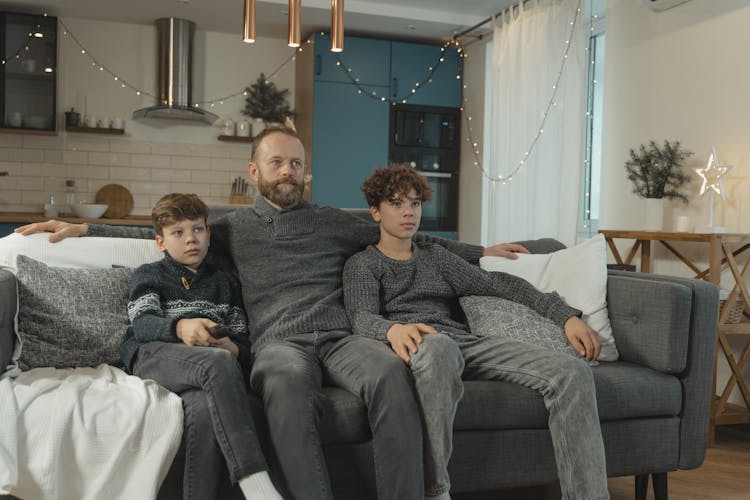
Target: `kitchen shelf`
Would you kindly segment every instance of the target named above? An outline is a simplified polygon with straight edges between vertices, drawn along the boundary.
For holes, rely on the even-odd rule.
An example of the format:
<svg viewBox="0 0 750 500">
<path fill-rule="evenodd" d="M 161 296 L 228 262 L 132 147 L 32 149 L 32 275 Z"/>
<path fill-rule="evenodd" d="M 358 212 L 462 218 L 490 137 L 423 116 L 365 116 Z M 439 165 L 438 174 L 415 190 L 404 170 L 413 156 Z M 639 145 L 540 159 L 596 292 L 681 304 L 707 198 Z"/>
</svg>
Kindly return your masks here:
<svg viewBox="0 0 750 500">
<path fill-rule="evenodd" d="M 90 127 L 70 126 L 66 126 L 65 130 L 68 132 L 83 133 L 105 134 L 114 135 L 124 135 L 124 129 Z"/>
<path fill-rule="evenodd" d="M 219 135 L 217 139 L 221 141 L 232 142 L 247 142 L 251 143 L 255 137 L 251 136 L 246 136 L 248 137 L 241 136 Z"/>
</svg>

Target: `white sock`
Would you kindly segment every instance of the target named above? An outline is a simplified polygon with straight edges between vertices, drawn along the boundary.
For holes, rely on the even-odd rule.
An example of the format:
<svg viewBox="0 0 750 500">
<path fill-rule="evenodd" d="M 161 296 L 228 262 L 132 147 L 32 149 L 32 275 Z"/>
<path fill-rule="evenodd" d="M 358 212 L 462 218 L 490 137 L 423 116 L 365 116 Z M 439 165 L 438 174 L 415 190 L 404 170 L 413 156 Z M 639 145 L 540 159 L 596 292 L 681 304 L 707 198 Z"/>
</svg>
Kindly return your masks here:
<svg viewBox="0 0 750 500">
<path fill-rule="evenodd" d="M 451 500 L 451 498 L 449 494 L 449 492 L 444 492 L 444 493 L 434 496 L 425 495 L 424 498 L 426 500 Z"/>
<path fill-rule="evenodd" d="M 277 491 L 271 482 L 269 474 L 265 471 L 261 471 L 245 477 L 239 480 L 239 486 L 243 493 L 244 497 L 248 500 L 283 500 L 281 496 Z"/>
</svg>

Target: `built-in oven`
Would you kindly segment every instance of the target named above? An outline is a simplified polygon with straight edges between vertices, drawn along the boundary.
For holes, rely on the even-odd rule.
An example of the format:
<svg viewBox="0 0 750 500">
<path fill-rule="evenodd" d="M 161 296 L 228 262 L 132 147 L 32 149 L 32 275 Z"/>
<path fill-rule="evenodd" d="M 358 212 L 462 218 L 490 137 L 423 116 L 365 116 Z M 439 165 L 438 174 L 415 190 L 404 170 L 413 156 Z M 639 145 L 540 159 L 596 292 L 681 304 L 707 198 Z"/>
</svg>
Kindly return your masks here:
<svg viewBox="0 0 750 500">
<path fill-rule="evenodd" d="M 433 193 L 431 201 L 423 205 L 421 229 L 427 231 L 455 232 L 457 228 L 458 202 L 458 176 L 460 153 L 459 145 L 460 121 L 460 109 L 401 104 L 392 106 L 390 128 L 389 161 L 396 163 L 405 163 L 420 171 L 430 183 Z"/>
</svg>

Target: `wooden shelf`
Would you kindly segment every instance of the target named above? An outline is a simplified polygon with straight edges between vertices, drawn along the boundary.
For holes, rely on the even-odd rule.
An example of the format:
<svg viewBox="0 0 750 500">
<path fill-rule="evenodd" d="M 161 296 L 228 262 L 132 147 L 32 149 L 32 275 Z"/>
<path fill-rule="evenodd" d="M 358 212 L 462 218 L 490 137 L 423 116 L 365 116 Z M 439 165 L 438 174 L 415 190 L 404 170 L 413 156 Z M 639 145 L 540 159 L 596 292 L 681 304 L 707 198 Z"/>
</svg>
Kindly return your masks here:
<svg viewBox="0 0 750 500">
<path fill-rule="evenodd" d="M 0 128 L 0 133 L 6 133 L 28 135 L 37 135 L 56 136 L 57 134 L 56 130 L 36 129 L 17 127 L 6 127 L 4 128 Z"/>
<path fill-rule="evenodd" d="M 124 129 L 105 128 L 93 127 L 67 126 L 65 129 L 67 132 L 82 133 L 106 134 L 113 135 L 124 135 Z"/>
<path fill-rule="evenodd" d="M 217 139 L 221 141 L 232 142 L 246 142 L 251 143 L 255 137 L 251 136 L 246 136 L 248 137 L 240 136 L 219 135 Z"/>
</svg>

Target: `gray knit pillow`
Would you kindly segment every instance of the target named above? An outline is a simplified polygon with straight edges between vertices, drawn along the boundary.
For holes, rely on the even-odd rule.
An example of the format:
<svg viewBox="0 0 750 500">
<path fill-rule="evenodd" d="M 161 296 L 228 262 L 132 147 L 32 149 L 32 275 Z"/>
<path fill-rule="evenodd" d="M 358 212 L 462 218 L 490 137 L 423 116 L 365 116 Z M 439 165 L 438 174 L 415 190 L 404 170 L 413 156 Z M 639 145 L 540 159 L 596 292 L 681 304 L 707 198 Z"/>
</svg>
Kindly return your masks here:
<svg viewBox="0 0 750 500">
<path fill-rule="evenodd" d="M 473 334 L 481 336 L 495 336 L 509 338 L 534 344 L 552 350 L 566 353 L 575 357 L 580 357 L 574 348 L 569 344 L 562 328 L 549 319 L 542 316 L 535 311 L 521 304 L 501 298 L 488 296 L 466 296 L 459 299 L 461 305 Z M 590 365 L 597 365 L 599 362 L 593 361 Z"/>
<path fill-rule="evenodd" d="M 18 296 L 19 302 L 18 325 L 22 346 L 19 364 L 22 370 L 40 367 L 54 367 L 59 368 L 93 366 L 103 363 L 119 365 L 119 347 L 129 325 L 127 313 L 128 285 L 133 270 L 129 268 L 68 268 L 52 267 L 23 255 L 19 255 L 17 261 Z"/>
</svg>

